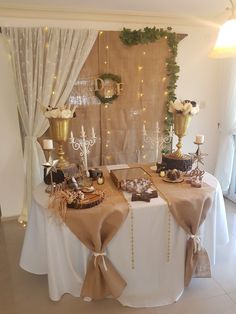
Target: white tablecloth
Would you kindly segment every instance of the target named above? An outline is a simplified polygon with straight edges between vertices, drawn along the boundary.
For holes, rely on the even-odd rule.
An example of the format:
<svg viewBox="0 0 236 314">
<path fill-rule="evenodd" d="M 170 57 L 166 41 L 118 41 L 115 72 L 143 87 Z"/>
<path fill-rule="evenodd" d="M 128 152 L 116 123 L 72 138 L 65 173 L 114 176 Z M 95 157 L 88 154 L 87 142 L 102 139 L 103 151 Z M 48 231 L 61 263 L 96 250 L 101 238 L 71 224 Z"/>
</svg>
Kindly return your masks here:
<svg viewBox="0 0 236 314">
<path fill-rule="evenodd" d="M 133 219 L 134 269 L 132 269 L 131 254 L 132 239 L 131 230 L 131 217 L 130 213 L 121 228 L 108 246 L 107 253 L 110 260 L 127 282 L 127 286 L 118 300 L 124 305 L 135 307 L 153 307 L 173 303 L 180 297 L 184 289 L 184 273 L 186 233 L 178 226 L 170 214 L 166 202 L 160 198 L 152 199 L 150 203 L 140 202 L 130 202 L 133 209 Z M 48 274 L 49 293 L 51 300 L 59 300 L 65 292 L 79 298 L 88 259 L 91 253 L 75 236 L 64 223 L 57 222 L 47 209 L 48 196 L 44 191 L 46 186 L 42 183 L 36 189 L 23 245 L 20 262 L 20 266 L 27 271 L 37 274 Z M 209 255 L 211 263 L 215 263 L 215 251 L 217 245 L 225 245 L 228 241 L 228 233 L 224 203 L 220 185 L 212 175 L 206 174 L 204 178 L 206 182 L 215 188 L 215 195 L 213 204 L 201 229 L 201 240 Z M 168 262 L 168 242 L 169 242 L 170 258 Z M 170 233 L 170 240 L 168 241 L 168 229 Z M 168 225 L 168 219 L 170 219 L 170 229 Z M 127 199 L 130 199 L 130 195 L 126 194 Z"/>
</svg>

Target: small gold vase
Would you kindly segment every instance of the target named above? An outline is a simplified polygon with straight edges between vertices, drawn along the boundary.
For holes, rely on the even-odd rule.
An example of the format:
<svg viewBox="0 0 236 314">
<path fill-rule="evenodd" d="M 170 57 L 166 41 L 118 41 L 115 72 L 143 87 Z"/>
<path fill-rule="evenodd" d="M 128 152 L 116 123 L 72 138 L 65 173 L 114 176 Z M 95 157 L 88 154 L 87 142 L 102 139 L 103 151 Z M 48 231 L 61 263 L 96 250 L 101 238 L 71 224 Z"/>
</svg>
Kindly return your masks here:
<svg viewBox="0 0 236 314">
<path fill-rule="evenodd" d="M 69 163 L 66 159 L 65 157 L 65 153 L 63 149 L 63 144 L 68 140 L 70 128 L 71 126 L 71 118 L 50 118 L 49 121 L 52 134 L 53 140 L 58 143 L 58 148 L 57 152 L 59 159 L 58 163 L 57 164 L 57 168 L 63 168 L 69 165 Z"/>
<path fill-rule="evenodd" d="M 191 115 L 187 114 L 188 115 L 184 115 L 181 113 L 176 112 L 173 114 L 174 122 L 174 131 L 175 133 L 178 137 L 178 143 L 176 144 L 177 150 L 172 154 L 175 156 L 180 159 L 183 157 L 183 154 L 181 150 L 182 146 L 183 146 L 182 139 L 186 134 L 191 120 Z"/>
</svg>

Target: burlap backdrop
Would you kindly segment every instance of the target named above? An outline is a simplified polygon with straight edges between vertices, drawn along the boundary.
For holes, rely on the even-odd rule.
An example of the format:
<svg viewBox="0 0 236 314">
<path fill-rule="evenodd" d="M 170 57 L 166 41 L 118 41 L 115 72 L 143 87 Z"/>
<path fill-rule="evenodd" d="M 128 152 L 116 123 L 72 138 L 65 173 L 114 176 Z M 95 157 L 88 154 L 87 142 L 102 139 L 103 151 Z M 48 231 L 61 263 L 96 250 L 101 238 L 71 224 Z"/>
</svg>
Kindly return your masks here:
<svg viewBox="0 0 236 314">
<path fill-rule="evenodd" d="M 125 46 L 119 38 L 119 32 L 115 31 L 104 31 L 99 35 L 89 56 L 80 73 L 79 80 L 91 78 L 95 78 L 104 73 L 110 73 L 121 76 L 122 81 L 124 84 L 122 94 L 111 104 L 107 106 L 103 104 L 99 105 L 89 105 L 79 106 L 76 111 L 77 116 L 72 123 L 73 134 L 79 136 L 82 123 L 88 135 L 91 136 L 91 128 L 94 127 L 97 137 L 97 142 L 90 152 L 89 159 L 89 166 L 138 162 L 146 162 L 155 161 L 156 151 L 155 146 L 145 143 L 143 139 L 143 125 L 146 121 L 146 128 L 148 136 L 153 135 L 154 139 L 157 120 L 162 130 L 165 113 L 166 93 L 166 88 L 168 81 L 166 74 L 166 60 L 169 56 L 169 48 L 166 39 L 161 39 L 157 42 L 143 45 Z M 79 161 L 79 152 L 74 152 L 70 145 L 65 145 L 69 156 L 72 161 Z"/>
</svg>

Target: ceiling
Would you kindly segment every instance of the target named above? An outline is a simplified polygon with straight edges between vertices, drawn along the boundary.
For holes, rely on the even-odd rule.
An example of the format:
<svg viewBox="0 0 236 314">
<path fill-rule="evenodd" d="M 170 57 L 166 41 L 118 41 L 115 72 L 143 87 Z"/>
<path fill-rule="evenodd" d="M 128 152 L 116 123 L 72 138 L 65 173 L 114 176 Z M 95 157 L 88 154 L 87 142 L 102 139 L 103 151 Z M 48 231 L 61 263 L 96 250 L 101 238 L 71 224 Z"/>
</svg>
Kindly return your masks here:
<svg viewBox="0 0 236 314">
<path fill-rule="evenodd" d="M 93 12 L 101 12 L 105 13 L 110 11 L 122 14 L 130 13 L 139 15 L 148 13 L 152 15 L 186 17 L 215 19 L 226 13 L 226 7 L 231 5 L 230 4 L 229 0 L 128 0 L 119 0 L 117 1 L 105 0 L 41 0 L 0 0 L 0 8 L 8 9 L 31 10 L 37 9 L 41 10 L 52 11 L 50 12 L 65 10 L 68 12 L 77 12 L 82 11 Z"/>
</svg>

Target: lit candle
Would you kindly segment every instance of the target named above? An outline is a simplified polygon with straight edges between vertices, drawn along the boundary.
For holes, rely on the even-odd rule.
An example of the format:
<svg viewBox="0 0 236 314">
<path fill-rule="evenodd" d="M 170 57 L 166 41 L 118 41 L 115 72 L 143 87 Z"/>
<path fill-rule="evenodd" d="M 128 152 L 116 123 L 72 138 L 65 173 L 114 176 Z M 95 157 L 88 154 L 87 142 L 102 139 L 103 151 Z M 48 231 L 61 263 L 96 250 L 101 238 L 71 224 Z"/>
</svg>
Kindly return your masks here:
<svg viewBox="0 0 236 314">
<path fill-rule="evenodd" d="M 160 171 L 159 176 L 161 177 L 165 177 L 165 171 Z"/>
<path fill-rule="evenodd" d="M 195 143 L 198 144 L 203 144 L 204 142 L 204 135 L 196 135 L 195 139 Z"/>
<path fill-rule="evenodd" d="M 46 150 L 52 150 L 53 148 L 53 140 L 51 139 L 43 139 L 43 149 Z"/>
<path fill-rule="evenodd" d="M 95 138 L 96 137 L 95 132 L 93 126 L 92 128 L 92 138 Z"/>
</svg>

